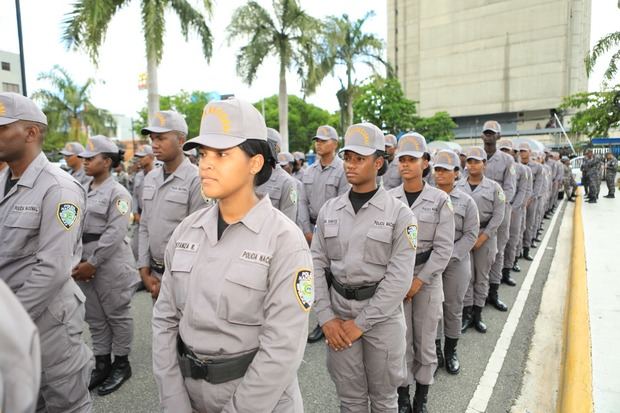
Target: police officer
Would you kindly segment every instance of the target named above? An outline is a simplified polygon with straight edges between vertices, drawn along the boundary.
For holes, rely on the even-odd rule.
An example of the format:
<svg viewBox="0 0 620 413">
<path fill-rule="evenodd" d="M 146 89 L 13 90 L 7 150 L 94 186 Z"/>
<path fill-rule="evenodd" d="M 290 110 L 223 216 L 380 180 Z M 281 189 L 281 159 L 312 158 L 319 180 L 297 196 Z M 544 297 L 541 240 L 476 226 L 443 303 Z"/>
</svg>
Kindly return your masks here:
<svg viewBox="0 0 620 413">
<path fill-rule="evenodd" d="M 563 174 L 564 172 L 563 178 L 564 192 L 566 197 L 569 202 L 574 202 L 574 197 L 577 189 L 577 185 L 573 176 L 572 171 L 570 165 L 570 159 L 566 156 L 562 156 L 561 160 L 563 167 Z"/>
<path fill-rule="evenodd" d="M 150 134 L 153 152 L 157 159 L 163 162 L 163 167 L 154 169 L 145 176 L 143 188 L 143 208 L 140 220 L 139 235 L 139 253 L 138 266 L 143 283 L 154 299 L 157 298 L 161 284 L 161 278 L 165 270 L 163 262 L 165 247 L 174 229 L 184 218 L 193 212 L 208 205 L 201 193 L 197 167 L 191 164 L 184 154 L 182 147 L 187 135 L 187 124 L 181 115 L 173 111 L 156 112 L 151 125 L 141 130 L 143 135 Z"/>
<path fill-rule="evenodd" d="M 497 254 L 491 268 L 489 275 L 489 292 L 487 302 L 498 310 L 503 312 L 507 311 L 507 306 L 499 299 L 499 288 L 502 278 L 502 272 L 504 261 L 504 251 L 509 239 L 509 233 L 511 218 L 511 204 L 515 195 L 516 189 L 516 174 L 513 157 L 497 150 L 497 142 L 501 136 L 501 125 L 496 121 L 491 120 L 486 122 L 483 126 L 482 133 L 482 138 L 487 158 L 484 169 L 485 177 L 492 179 L 502 187 L 506 199 L 504 217 L 500 227 L 497 231 Z"/>
<path fill-rule="evenodd" d="M 605 160 L 605 175 L 604 177 L 607 185 L 608 193 L 604 198 L 615 198 L 615 178 L 617 170 L 618 162 L 612 152 L 607 152 Z"/>
<path fill-rule="evenodd" d="M 561 169 L 558 161 L 554 159 L 554 154 L 549 148 L 545 148 L 544 151 L 545 159 L 544 163 L 549 167 L 550 177 L 551 185 L 550 183 L 549 199 L 545 208 L 545 218 L 549 219 L 554 210 L 556 206 L 558 197 L 559 189 L 562 178 Z"/>
<path fill-rule="evenodd" d="M 343 156 L 347 180 L 352 186 L 350 191 L 326 202 L 320 211 L 312 244 L 313 261 L 316 274 L 316 299 L 315 310 L 328 345 L 327 368 L 336 386 L 341 412 L 366 411 L 380 412 L 395 411 L 397 407 L 396 386 L 406 378 L 405 351 L 405 322 L 401 301 L 411 285 L 414 266 L 417 228 L 415 219 L 409 209 L 376 184 L 376 176 L 386 172 L 384 135 L 375 125 L 368 123 L 350 125 L 345 135 L 345 146 L 340 152 Z"/>
<path fill-rule="evenodd" d="M 92 353 L 82 340 L 85 296 L 71 277 L 71 270 L 80 260 L 82 219 L 85 203 L 85 189 L 72 177 L 50 163 L 41 150 L 47 128 L 47 118 L 31 99 L 13 93 L 0 93 L 0 161 L 6 161 L 9 167 L 0 172 L 0 182 L 3 186 L 0 201 L 0 247 L 0 277 L 15 294 L 37 326 L 43 351 L 41 355 L 42 376 L 37 410 L 50 413 L 73 412 L 90 412 L 91 400 L 88 390 Z"/>
<path fill-rule="evenodd" d="M 489 273 L 497 252 L 497 232 L 504 218 L 506 198 L 500 185 L 493 180 L 486 177 L 484 173 L 487 153 L 481 147 L 472 147 L 467 150 L 467 164 L 469 173 L 467 179 L 459 180 L 456 187 L 473 198 L 478 208 L 480 225 L 479 235 L 473 248 L 472 275 L 464 301 L 462 328 L 463 333 L 472 325 L 481 333 L 486 333 L 487 328 L 482 319 L 481 314 L 489 292 Z"/>
<path fill-rule="evenodd" d="M 272 151 L 272 157 L 266 161 L 272 166 L 273 171 L 269 180 L 256 188 L 258 194 L 268 195 L 274 207 L 278 209 L 294 222 L 296 221 L 298 213 L 298 196 L 297 185 L 294 179 L 284 171 L 277 161 L 277 157 L 280 150 L 281 138 L 279 132 L 272 128 L 268 128 L 268 142 Z"/>
<path fill-rule="evenodd" d="M 295 165 L 295 159 L 293 155 L 287 152 L 280 152 L 278 155 L 278 163 L 280 167 L 292 177 L 296 185 L 298 197 L 297 206 L 305 204 L 305 194 L 303 188 L 303 183 L 295 178 L 294 179 L 293 172 Z M 297 208 L 297 215 L 295 221 L 299 228 L 303 231 L 303 223 L 308 222 L 307 209 L 305 208 Z"/>
<path fill-rule="evenodd" d="M 139 224 L 143 206 L 143 202 L 142 198 L 144 185 L 144 178 L 154 167 L 155 158 L 153 154 L 152 147 L 149 145 L 144 145 L 135 153 L 134 157 L 138 159 L 138 163 L 139 169 L 135 175 L 132 196 L 133 222 L 132 229 L 132 251 L 136 260 L 139 258 Z"/>
<path fill-rule="evenodd" d="M 536 233 L 536 220 L 539 202 L 542 202 L 543 195 L 542 190 L 544 181 L 542 165 L 535 161 L 535 157 L 532 153 L 530 145 L 524 142 L 519 145 L 519 154 L 521 163 L 529 167 L 531 172 L 532 180 L 532 196 L 526 208 L 526 221 L 522 244 L 523 248 L 522 253 L 523 258 L 529 261 L 533 260 L 529 253 Z"/>
<path fill-rule="evenodd" d="M 515 161 L 514 166 L 516 173 L 516 187 L 515 195 L 512 201 L 509 231 L 509 239 L 506 245 L 503 257 L 502 275 L 501 282 L 510 286 L 515 286 L 516 282 L 511 278 L 510 273 L 515 262 L 517 246 L 519 238 L 522 238 L 521 225 L 525 202 L 530 195 L 531 188 L 529 186 L 532 182 L 528 182 L 526 170 L 527 167 Z M 510 156 L 514 161 L 513 141 L 501 138 L 497 143 L 498 149 Z"/>
<path fill-rule="evenodd" d="M 25 413 L 34 413 L 36 408 L 41 378 L 41 359 L 39 334 L 35 325 L 19 301 L 5 283 L 0 278 L 0 411 L 4 412 Z"/>
<path fill-rule="evenodd" d="M 458 340 L 461 334 L 462 322 L 463 302 L 471 277 L 471 268 L 470 253 L 477 239 L 479 230 L 478 210 L 474 201 L 471 197 L 455 187 L 460 166 L 459 156 L 453 150 L 441 150 L 435 155 L 434 162 L 435 179 L 438 188 L 449 194 L 454 210 L 455 231 L 453 251 L 449 262 L 442 276 L 444 296 L 443 311 L 443 317 L 438 326 L 436 349 L 440 368 L 444 358 L 446 370 L 451 374 L 459 374 L 460 366 L 456 351 Z M 445 333 L 445 344 L 442 356 L 441 345 L 441 337 Z"/>
<path fill-rule="evenodd" d="M 63 149 L 59 153 L 64 156 L 65 161 L 70 169 L 69 173 L 81 184 L 86 188 L 91 181 L 91 177 L 87 176 L 84 171 L 82 161 L 78 155 L 85 150 L 82 144 L 78 142 L 68 142 Z"/>
<path fill-rule="evenodd" d="M 594 156 L 592 149 L 586 149 L 584 156 L 584 160 L 581 167 L 582 173 L 586 178 L 588 200 L 585 202 L 592 203 L 597 203 L 600 187 L 600 172 L 601 164 L 597 157 Z"/>
<path fill-rule="evenodd" d="M 291 153 L 287 152 L 280 152 L 279 154 L 278 152 L 278 157 L 277 161 L 279 166 L 287 173 L 292 176 L 295 163 L 295 161 L 294 157 Z"/>
<path fill-rule="evenodd" d="M 72 276 L 79 284 L 86 297 L 86 320 L 90 328 L 96 364 L 91 376 L 89 390 L 98 387 L 98 394 L 102 396 L 116 391 L 131 375 L 131 369 L 128 357 L 133 336 L 133 320 L 130 313 L 131 301 L 138 279 L 135 261 L 129 245 L 125 239 L 129 224 L 131 208 L 131 196 L 127 190 L 111 176 L 111 171 L 122 159 L 121 153 L 116 145 L 108 138 L 100 134 L 89 139 L 86 150 L 79 155 L 83 160 L 86 174 L 93 178 L 88 188 L 86 211 L 84 222 L 82 262 L 73 269 Z"/>
<path fill-rule="evenodd" d="M 302 181 L 303 176 L 306 169 L 307 169 L 305 164 L 306 160 L 304 152 L 294 152 L 293 154 L 295 161 L 293 169 L 292 175 L 296 180 Z"/>
<path fill-rule="evenodd" d="M 313 140 L 318 160 L 306 169 L 302 178 L 304 195 L 298 207 L 306 210 L 301 214 L 305 221 L 302 223 L 303 231 L 309 243 L 311 242 L 313 231 L 320 209 L 327 200 L 347 192 L 349 188 L 344 172 L 342 160 L 336 154 L 339 138 L 335 129 L 327 124 L 319 127 Z M 322 330 L 318 324 L 308 336 L 308 342 L 312 343 L 321 340 L 323 336 Z"/>
<path fill-rule="evenodd" d="M 249 103 L 234 99 L 208 103 L 203 113 L 199 136 L 189 141 L 184 148 L 199 147 L 202 190 L 206 196 L 218 200 L 215 207 L 198 211 L 183 220 L 174 232 L 166 248 L 165 269 L 160 296 L 153 309 L 153 369 L 164 412 L 304 412 L 296 374 L 304 354 L 309 311 L 315 297 L 311 255 L 304 236 L 294 224 L 273 207 L 267 196 L 257 197 L 254 188 L 269 179 L 272 169 L 267 160 L 270 156 L 265 123 L 259 112 Z"/>
<path fill-rule="evenodd" d="M 387 190 L 397 187 L 402 184 L 402 180 L 399 173 L 398 162 L 395 158 L 395 154 L 397 147 L 397 141 L 394 135 L 388 133 L 385 137 L 385 150 L 387 155 L 388 167 L 386 173 L 383 175 L 382 180 L 384 188 Z"/>
<path fill-rule="evenodd" d="M 425 138 L 418 133 L 407 133 L 401 137 L 398 143 L 397 157 L 403 184 L 389 191 L 391 194 L 411 208 L 419 224 L 418 242 L 413 281 L 406 295 L 404 307 L 407 330 L 407 351 L 406 355 L 408 376 L 398 389 L 400 411 L 405 412 L 412 411 L 409 402 L 409 386 L 415 382 L 416 386 L 413 407 L 413 412 L 425 412 L 429 388 L 434 382 L 433 376 L 438 364 L 435 341 L 437 334 L 437 326 L 441 318 L 443 296 L 442 275 L 451 257 L 454 242 L 455 228 L 453 208 L 449 196 L 444 192 L 424 182 L 423 174 L 430 167 L 427 159 L 428 153 Z"/>
</svg>

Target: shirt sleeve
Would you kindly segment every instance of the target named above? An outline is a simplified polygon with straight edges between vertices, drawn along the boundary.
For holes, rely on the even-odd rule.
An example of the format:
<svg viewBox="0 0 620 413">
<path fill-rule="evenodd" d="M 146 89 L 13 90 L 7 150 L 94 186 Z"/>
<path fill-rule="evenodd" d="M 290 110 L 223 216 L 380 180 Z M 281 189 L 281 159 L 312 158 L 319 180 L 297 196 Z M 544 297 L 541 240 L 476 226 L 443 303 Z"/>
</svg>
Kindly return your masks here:
<svg viewBox="0 0 620 413">
<path fill-rule="evenodd" d="M 284 213 L 288 218 L 295 222 L 297 217 L 298 194 L 295 182 L 291 179 L 287 179 L 283 182 L 280 203 L 280 211 Z"/>
<path fill-rule="evenodd" d="M 326 277 L 325 270 L 330 268 L 331 264 L 327 256 L 327 249 L 324 234 L 324 207 L 319 212 L 311 245 L 311 251 L 314 269 L 315 291 L 315 298 L 314 311 L 317 316 L 318 321 L 321 326 L 327 322 L 335 318 L 335 315 L 331 305 L 331 299 Z"/>
<path fill-rule="evenodd" d="M 307 202 L 304 187 L 303 189 L 303 184 L 297 181 L 298 197 L 296 222 L 304 234 L 312 232 L 310 225 L 309 217 L 306 202 Z"/>
<path fill-rule="evenodd" d="M 512 204 L 513 208 L 518 208 L 522 207 L 526 198 L 527 194 L 527 175 L 524 170 L 520 178 L 517 182 L 516 193 L 513 199 Z"/>
<path fill-rule="evenodd" d="M 452 257 L 460 261 L 464 259 L 469 254 L 476 242 L 479 234 L 479 228 L 480 226 L 478 209 L 473 199 L 469 199 L 466 207 L 461 238 L 455 242 L 453 250 Z"/>
<path fill-rule="evenodd" d="M 150 262 L 149 237 L 148 225 L 149 215 L 149 208 L 147 207 L 147 203 L 143 202 L 143 208 L 141 216 L 139 223 L 138 236 L 139 236 L 138 259 L 137 265 L 138 269 L 146 267 L 150 267 Z"/>
<path fill-rule="evenodd" d="M 496 236 L 497 231 L 503 220 L 505 212 L 506 198 L 504 193 L 502 189 L 496 182 L 493 189 L 495 194 L 493 204 L 493 213 L 491 218 L 487 226 L 482 232 L 486 234 L 490 237 Z"/>
<path fill-rule="evenodd" d="M 542 166 L 538 164 L 538 167 L 532 170 L 533 182 L 533 196 L 536 198 L 540 198 L 542 195 L 543 177 L 542 170 Z"/>
<path fill-rule="evenodd" d="M 419 271 L 413 276 L 426 283 L 431 283 L 434 278 L 443 273 L 450 260 L 452 254 L 454 243 L 455 225 L 453 209 L 450 199 L 445 194 L 445 198 L 440 201 L 439 205 L 439 222 L 435 230 L 435 234 L 433 240 L 433 248 L 429 258 Z"/>
<path fill-rule="evenodd" d="M 355 319 L 355 324 L 364 332 L 370 330 L 374 325 L 391 317 L 398 306 L 400 306 L 412 283 L 415 261 L 415 256 L 417 244 L 417 221 L 409 208 L 403 206 L 399 215 L 398 220 L 394 228 L 392 253 L 383 278 L 375 293 Z M 415 226 L 416 230 L 412 231 Z"/>
<path fill-rule="evenodd" d="M 516 194 L 516 174 L 514 162 L 511 157 L 507 157 L 506 167 L 504 171 L 504 180 L 503 178 L 504 185 L 503 189 L 506 197 L 506 202 L 510 204 L 513 200 Z"/>
<path fill-rule="evenodd" d="M 52 299 L 56 297 L 61 288 L 70 277 L 72 266 L 78 262 L 81 255 L 81 235 L 83 224 L 83 214 L 85 202 L 85 195 L 78 187 L 77 181 L 74 190 L 58 186 L 51 186 L 43 197 L 41 208 L 41 223 L 39 231 L 39 243 L 36 253 L 36 263 L 32 268 L 31 274 L 26 280 L 22 287 L 17 290 L 16 295 L 33 320 L 37 319 L 47 308 Z M 65 217 L 61 217 L 62 210 L 68 211 Z"/>
<path fill-rule="evenodd" d="M 341 173 L 339 179 L 338 192 L 337 196 L 347 192 L 350 188 L 350 186 L 346 178 L 346 176 L 343 169 Z"/>
<path fill-rule="evenodd" d="M 112 257 L 117 250 L 120 243 L 122 243 L 126 235 L 130 220 L 129 210 L 131 209 L 131 202 L 129 199 L 129 194 L 122 194 L 113 198 L 111 203 L 108 207 L 108 220 L 106 223 L 106 227 L 90 257 L 87 258 L 87 262 L 96 267 L 108 259 Z"/>
</svg>

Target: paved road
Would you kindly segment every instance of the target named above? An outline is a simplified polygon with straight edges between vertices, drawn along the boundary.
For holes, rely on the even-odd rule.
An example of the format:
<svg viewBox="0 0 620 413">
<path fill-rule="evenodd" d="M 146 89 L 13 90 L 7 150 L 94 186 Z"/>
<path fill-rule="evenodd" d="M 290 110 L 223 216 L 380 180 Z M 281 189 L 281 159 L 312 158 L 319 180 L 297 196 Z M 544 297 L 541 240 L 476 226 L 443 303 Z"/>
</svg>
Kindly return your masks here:
<svg viewBox="0 0 620 413">
<path fill-rule="evenodd" d="M 482 375 L 509 313 L 502 313 L 490 307 L 485 307 L 483 318 L 489 328 L 487 334 L 480 334 L 471 328 L 459 342 L 458 352 L 463 370 L 456 376 L 451 376 L 443 370 L 438 373 L 429 395 L 429 410 L 434 413 L 441 412 L 465 412 Z M 133 302 L 133 311 L 135 323 L 135 334 L 133 351 L 131 357 L 133 376 L 117 393 L 103 397 L 95 396 L 94 412 L 128 412 L 137 413 L 158 411 L 157 390 L 151 371 L 150 315 L 152 306 L 150 296 L 143 291 L 135 295 Z M 553 259 L 559 225 L 556 225 L 538 270 L 529 296 L 486 412 L 496 413 L 509 411 L 520 390 L 523 372 L 544 285 Z M 325 367 L 325 347 L 322 342 L 307 346 L 303 363 L 299 372 L 300 383 L 306 413 L 328 413 L 339 411 L 334 388 Z M 513 304 L 529 266 L 527 261 L 521 260 L 522 273 L 513 274 L 518 283 L 517 287 L 500 287 L 500 296 L 509 306 Z M 545 227 L 551 222 L 545 219 Z M 560 265 L 568 265 L 568 263 L 552 263 Z M 568 215 L 563 219 L 572 219 Z"/>
</svg>

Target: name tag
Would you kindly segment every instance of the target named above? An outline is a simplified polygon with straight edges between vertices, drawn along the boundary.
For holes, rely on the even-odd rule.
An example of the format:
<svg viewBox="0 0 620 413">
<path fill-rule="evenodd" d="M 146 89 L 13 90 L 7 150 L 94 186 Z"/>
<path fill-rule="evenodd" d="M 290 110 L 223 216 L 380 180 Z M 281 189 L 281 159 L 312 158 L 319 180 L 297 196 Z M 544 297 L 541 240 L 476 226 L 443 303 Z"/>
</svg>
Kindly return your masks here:
<svg viewBox="0 0 620 413">
<path fill-rule="evenodd" d="M 30 213 L 37 214 L 41 211 L 38 205 L 14 205 L 13 210 L 14 212 L 23 213 Z"/>
<path fill-rule="evenodd" d="M 182 241 L 176 241 L 175 249 L 178 250 L 182 250 L 191 252 L 195 252 L 199 249 L 199 245 L 198 243 Z"/>
<path fill-rule="evenodd" d="M 262 265 L 269 266 L 272 260 L 272 256 L 262 253 L 248 250 L 244 250 L 240 257 L 241 259 L 250 262 L 257 263 Z"/>
</svg>

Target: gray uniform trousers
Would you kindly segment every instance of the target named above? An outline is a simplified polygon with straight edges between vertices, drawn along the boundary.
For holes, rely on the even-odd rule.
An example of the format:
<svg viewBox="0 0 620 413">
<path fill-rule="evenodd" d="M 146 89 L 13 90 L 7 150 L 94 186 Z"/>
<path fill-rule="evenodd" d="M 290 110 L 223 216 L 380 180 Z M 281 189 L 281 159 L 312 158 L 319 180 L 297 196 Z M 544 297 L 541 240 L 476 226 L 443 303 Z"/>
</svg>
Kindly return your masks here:
<svg viewBox="0 0 620 413">
<path fill-rule="evenodd" d="M 545 208 L 548 197 L 544 194 L 543 197 L 539 199 L 537 212 L 536 213 L 536 225 L 534 229 L 534 238 L 533 236 L 534 239 L 536 235 L 536 231 L 541 227 L 544 215 L 546 211 Z"/>
<path fill-rule="evenodd" d="M 464 306 L 470 306 L 475 305 L 484 308 L 489 289 L 489 273 L 493 262 L 497 253 L 497 237 L 493 236 L 486 241 L 479 249 L 472 251 L 472 268 L 471 272 L 472 276 L 464 300 Z"/>
<path fill-rule="evenodd" d="M 431 385 L 434 381 L 434 373 L 437 367 L 437 357 L 435 349 L 435 341 L 437 333 L 437 327 L 442 315 L 443 289 L 441 277 L 436 276 L 430 284 L 424 284 L 411 301 L 404 303 L 404 309 L 407 329 L 406 336 L 407 343 L 406 350 L 407 372 L 408 370 L 407 384 L 418 383 L 424 385 Z M 416 266 L 415 271 L 419 271 L 420 266 Z M 413 331 L 408 327 L 413 325 Z"/>
<path fill-rule="evenodd" d="M 505 206 L 505 213 L 502 222 L 497 231 L 497 251 L 495 259 L 492 264 L 489 276 L 490 284 L 499 284 L 501 281 L 502 275 L 501 271 L 504 266 L 504 252 L 510 236 L 510 233 L 512 209 L 511 205 L 507 202 Z"/>
<path fill-rule="evenodd" d="M 519 208 L 513 208 L 512 210 L 509 231 L 509 239 L 506 245 L 504 253 L 503 268 L 512 268 L 516 257 L 519 240 L 522 239 L 522 226 L 524 211 L 524 206 Z"/>
<path fill-rule="evenodd" d="M 522 208 L 521 221 L 520 225 L 518 242 L 516 250 L 517 256 L 519 255 L 522 250 L 523 246 L 524 236 L 525 238 L 525 232 L 527 229 L 527 219 L 526 221 L 527 213 L 527 206 L 524 205 Z"/>
<path fill-rule="evenodd" d="M 83 324 L 85 309 L 84 305 L 85 297 L 73 280 L 69 279 L 47 309 L 34 321 L 39 331 L 41 347 L 42 374 L 41 385 L 36 413 L 74 413 L 91 412 L 91 400 L 88 388 L 90 377 L 90 373 L 93 367 L 92 353 L 82 340 Z"/>
<path fill-rule="evenodd" d="M 443 280 L 444 301 L 443 304 L 443 316 L 438 325 L 437 339 L 441 339 L 443 335 L 453 339 L 458 339 L 461 334 L 463 305 L 465 296 L 471 280 L 471 267 L 470 254 L 468 254 L 461 260 L 451 259 L 442 276 Z"/>
<path fill-rule="evenodd" d="M 542 198 L 538 197 L 537 198 L 533 198 L 530 204 L 527 208 L 526 213 L 526 228 L 524 232 L 523 241 L 523 248 L 530 248 L 533 240 L 536 234 L 537 228 L 537 219 L 539 204 L 542 200 Z"/>
</svg>

